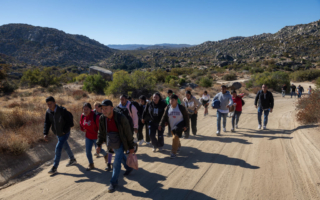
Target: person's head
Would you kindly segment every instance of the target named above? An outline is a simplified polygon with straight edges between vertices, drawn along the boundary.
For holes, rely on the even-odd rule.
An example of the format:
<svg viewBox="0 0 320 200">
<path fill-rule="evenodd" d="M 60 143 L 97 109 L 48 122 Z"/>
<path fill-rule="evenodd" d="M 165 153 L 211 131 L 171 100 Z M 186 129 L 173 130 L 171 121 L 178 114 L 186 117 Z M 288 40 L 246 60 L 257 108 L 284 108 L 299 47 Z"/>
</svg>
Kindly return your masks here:
<svg viewBox="0 0 320 200">
<path fill-rule="evenodd" d="M 143 95 L 142 94 L 139 98 L 139 102 L 141 105 L 145 105 L 146 103 L 146 97 Z"/>
<path fill-rule="evenodd" d="M 48 107 L 51 111 L 54 111 L 56 106 L 56 103 L 54 97 L 50 96 L 51 97 L 46 98 L 46 103 Z"/>
<path fill-rule="evenodd" d="M 92 107 L 90 103 L 84 103 L 82 109 L 85 116 L 88 116 L 91 112 L 92 111 Z"/>
<path fill-rule="evenodd" d="M 124 107 L 127 103 L 128 99 L 127 95 L 124 94 L 120 96 L 120 102 Z"/>
<path fill-rule="evenodd" d="M 205 92 L 202 94 L 207 95 L 208 94 L 207 91 L 203 91 Z"/>
<path fill-rule="evenodd" d="M 311 86 L 308 87 L 311 88 Z"/>
<path fill-rule="evenodd" d="M 292 85 L 293 86 L 294 86 L 293 82 Z"/>
<path fill-rule="evenodd" d="M 173 93 L 173 92 L 170 88 L 167 93 L 170 98 L 171 96 Z"/>
<path fill-rule="evenodd" d="M 232 91 L 232 95 L 234 98 L 238 95 L 237 94 L 236 90 L 234 90 Z"/>
<path fill-rule="evenodd" d="M 266 92 L 267 90 L 268 89 L 266 84 L 263 84 L 262 87 L 263 92 Z"/>
<path fill-rule="evenodd" d="M 186 96 L 188 100 L 190 100 L 192 96 L 191 91 L 187 90 L 186 92 Z"/>
<path fill-rule="evenodd" d="M 224 85 L 222 85 L 221 87 L 221 91 L 224 95 L 226 93 L 227 89 L 228 88 Z"/>
<path fill-rule="evenodd" d="M 100 113 L 102 113 L 101 109 L 102 108 L 98 106 L 100 106 L 100 102 L 95 102 L 94 105 L 96 111 Z"/>
<path fill-rule="evenodd" d="M 153 101 L 156 105 L 157 104 L 162 100 L 161 94 L 158 92 L 157 92 L 153 94 Z"/>
<path fill-rule="evenodd" d="M 109 117 L 113 115 L 113 103 L 109 100 L 105 99 L 107 100 L 103 100 L 100 106 L 102 108 L 102 112 L 104 116 Z"/>
<path fill-rule="evenodd" d="M 178 104 L 178 96 L 174 94 L 172 96 L 171 94 L 170 100 L 170 104 L 173 105 L 171 106 L 175 108 Z"/>
<path fill-rule="evenodd" d="M 130 95 L 128 98 L 129 101 L 132 101 L 132 97 Z"/>
</svg>

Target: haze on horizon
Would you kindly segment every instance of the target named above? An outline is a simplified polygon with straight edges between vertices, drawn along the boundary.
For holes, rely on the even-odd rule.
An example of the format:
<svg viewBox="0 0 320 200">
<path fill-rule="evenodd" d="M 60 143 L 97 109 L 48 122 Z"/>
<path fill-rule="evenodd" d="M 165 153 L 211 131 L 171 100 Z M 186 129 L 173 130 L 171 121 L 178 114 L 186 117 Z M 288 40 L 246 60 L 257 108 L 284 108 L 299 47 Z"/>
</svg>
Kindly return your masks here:
<svg viewBox="0 0 320 200">
<path fill-rule="evenodd" d="M 61 30 L 67 33 L 84 35 L 92 39 L 94 39 L 106 45 L 113 44 L 144 44 L 149 45 L 166 43 L 177 44 L 189 44 L 193 45 L 200 44 L 206 41 L 215 41 L 225 39 L 236 36 L 250 36 L 265 33 L 275 33 L 285 26 L 309 23 L 320 19 L 320 0 L 311 0 L 307 3 L 302 1 L 294 1 L 284 0 L 280 2 L 273 0 L 267 2 L 263 2 L 250 0 L 238 1 L 234 0 L 219 2 L 221 1 L 205 1 L 177 0 L 173 2 L 168 0 L 158 1 L 137 0 L 135 1 L 125 0 L 121 1 L 101 0 L 90 2 L 79 0 L 66 1 L 58 0 L 52 2 L 36 0 L 25 1 L 21 0 L 1 0 L 0 25 L 12 23 L 23 23 L 38 26 L 54 28 Z"/>
</svg>

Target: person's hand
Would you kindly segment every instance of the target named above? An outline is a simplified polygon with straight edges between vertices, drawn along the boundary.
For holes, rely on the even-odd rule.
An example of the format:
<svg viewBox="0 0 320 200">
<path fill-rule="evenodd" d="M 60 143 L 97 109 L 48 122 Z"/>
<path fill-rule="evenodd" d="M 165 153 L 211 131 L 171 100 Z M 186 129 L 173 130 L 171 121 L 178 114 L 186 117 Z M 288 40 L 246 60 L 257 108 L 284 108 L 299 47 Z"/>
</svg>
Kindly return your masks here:
<svg viewBox="0 0 320 200">
<path fill-rule="evenodd" d="M 238 103 L 234 103 L 234 106 L 238 105 L 236 104 Z"/>
<path fill-rule="evenodd" d="M 257 108 L 257 105 L 254 106 Z"/>
<path fill-rule="evenodd" d="M 129 152 L 130 154 L 134 154 L 134 152 L 135 154 L 134 149 L 130 149 Z"/>
<path fill-rule="evenodd" d="M 187 127 L 185 127 L 184 126 L 183 131 L 186 131 L 187 129 Z"/>
<path fill-rule="evenodd" d="M 194 114 L 197 114 L 197 110 L 196 111 L 195 109 Z"/>
<path fill-rule="evenodd" d="M 270 109 L 271 114 L 273 110 L 274 109 Z"/>
<path fill-rule="evenodd" d="M 47 143 L 48 141 L 48 136 L 46 135 L 44 135 L 44 139 Z"/>
<path fill-rule="evenodd" d="M 136 128 L 134 128 L 134 132 L 137 133 L 138 133 L 138 129 Z"/>
<path fill-rule="evenodd" d="M 144 125 L 145 121 L 143 118 L 141 121 Z"/>
<path fill-rule="evenodd" d="M 227 104 L 226 108 L 230 108 L 229 104 L 228 106 Z"/>
<path fill-rule="evenodd" d="M 162 129 L 161 125 L 160 127 L 159 125 L 158 130 L 161 131 Z"/>
<path fill-rule="evenodd" d="M 99 154 L 101 150 L 101 147 L 97 147 L 96 149 L 96 153 Z"/>
</svg>

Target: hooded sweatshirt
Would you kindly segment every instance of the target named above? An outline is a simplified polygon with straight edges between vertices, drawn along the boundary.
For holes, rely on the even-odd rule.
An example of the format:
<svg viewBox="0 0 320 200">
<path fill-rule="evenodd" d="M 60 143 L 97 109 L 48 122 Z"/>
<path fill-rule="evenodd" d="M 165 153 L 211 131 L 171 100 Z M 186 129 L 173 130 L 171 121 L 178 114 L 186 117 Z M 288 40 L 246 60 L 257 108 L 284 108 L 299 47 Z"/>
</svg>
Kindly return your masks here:
<svg viewBox="0 0 320 200">
<path fill-rule="evenodd" d="M 192 95 L 189 101 L 186 97 L 183 100 L 183 101 L 188 112 L 189 115 L 190 113 L 190 115 L 194 114 L 195 110 L 198 111 L 200 109 L 201 105 L 201 103 L 193 96 Z"/>
<path fill-rule="evenodd" d="M 138 112 L 137 108 L 133 105 L 131 107 L 132 112 L 130 112 L 130 106 L 131 102 L 129 101 L 127 101 L 127 103 L 124 107 L 120 102 L 118 106 L 119 106 L 123 108 L 127 108 L 130 115 L 133 121 L 134 127 L 134 129 L 138 129 L 138 123 L 139 121 Z"/>
<path fill-rule="evenodd" d="M 80 122 L 80 127 L 82 131 L 86 131 L 86 138 L 94 140 L 98 138 L 99 122 L 99 120 L 100 116 L 95 114 L 92 110 L 88 116 L 86 116 L 83 114 L 81 115 Z M 93 118 L 95 117 L 96 119 Z"/>
<path fill-rule="evenodd" d="M 220 108 L 217 110 L 221 113 L 227 113 L 229 112 L 229 108 L 227 108 L 228 105 L 231 106 L 233 105 L 233 102 L 231 94 L 227 91 L 224 95 L 222 92 L 220 92 L 213 98 L 212 103 L 216 100 L 219 100 L 220 102 Z"/>
</svg>

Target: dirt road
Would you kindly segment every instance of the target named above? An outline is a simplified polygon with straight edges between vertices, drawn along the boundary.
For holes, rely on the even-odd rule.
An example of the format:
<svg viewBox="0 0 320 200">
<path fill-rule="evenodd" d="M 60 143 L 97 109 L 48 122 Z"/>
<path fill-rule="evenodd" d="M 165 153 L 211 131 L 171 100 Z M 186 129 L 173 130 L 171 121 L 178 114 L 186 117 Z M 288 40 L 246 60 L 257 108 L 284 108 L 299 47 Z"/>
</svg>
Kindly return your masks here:
<svg viewBox="0 0 320 200">
<path fill-rule="evenodd" d="M 65 168 L 66 160 L 62 161 L 56 176 L 50 177 L 47 173 L 49 167 L 31 178 L 0 191 L 0 199 L 15 199 L 19 200 L 32 199 L 75 199 L 79 200 L 96 199 L 115 199 L 119 200 L 148 199 L 171 199 L 175 200 L 186 199 L 195 199 L 199 200 L 208 199 L 282 199 L 320 199 L 320 137 L 315 126 L 299 126 L 294 119 L 296 100 L 289 97 L 282 98 L 278 93 L 275 97 L 275 106 L 274 111 L 269 117 L 268 130 L 257 130 L 257 112 L 253 105 L 253 97 L 245 99 L 246 103 L 240 120 L 239 127 L 235 133 L 230 133 L 231 123 L 230 117 L 227 122 L 227 132 L 220 137 L 215 136 L 216 128 L 216 111 L 209 109 L 209 116 L 203 117 L 203 109 L 199 112 L 198 123 L 198 136 L 193 136 L 189 139 L 182 139 L 182 150 L 178 158 L 172 160 L 168 158 L 170 153 L 171 138 L 165 138 L 165 151 L 161 153 L 153 153 L 151 147 L 145 146 L 140 147 L 138 156 L 140 169 L 126 178 L 120 175 L 118 191 L 112 194 L 106 193 L 112 173 L 103 171 L 105 166 L 102 158 L 94 159 L 97 170 L 89 172 L 85 171 L 87 164 L 87 159 L 84 153 L 76 155 L 79 165 Z"/>
</svg>

